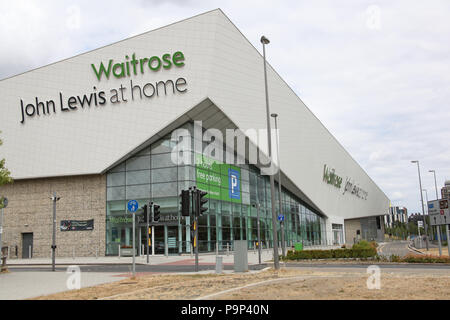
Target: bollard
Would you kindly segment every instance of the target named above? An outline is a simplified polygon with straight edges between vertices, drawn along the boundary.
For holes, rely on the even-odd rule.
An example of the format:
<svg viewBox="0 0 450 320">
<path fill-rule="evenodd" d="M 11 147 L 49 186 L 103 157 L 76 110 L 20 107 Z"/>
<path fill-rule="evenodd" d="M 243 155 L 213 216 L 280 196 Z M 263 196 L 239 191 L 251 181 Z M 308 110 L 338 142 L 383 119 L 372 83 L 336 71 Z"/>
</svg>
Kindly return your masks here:
<svg viewBox="0 0 450 320">
<path fill-rule="evenodd" d="M 229 256 L 229 243 L 227 243 L 227 256 Z"/>
<path fill-rule="evenodd" d="M 221 274 L 222 272 L 223 267 L 222 260 L 223 262 L 223 257 L 221 256 L 216 256 L 216 272 L 217 274 Z"/>
<path fill-rule="evenodd" d="M 28 254 L 30 260 L 31 258 L 31 244 L 29 247 Z"/>
<path fill-rule="evenodd" d="M 120 260 L 121 255 L 120 244 L 118 246 L 118 256 Z"/>
</svg>

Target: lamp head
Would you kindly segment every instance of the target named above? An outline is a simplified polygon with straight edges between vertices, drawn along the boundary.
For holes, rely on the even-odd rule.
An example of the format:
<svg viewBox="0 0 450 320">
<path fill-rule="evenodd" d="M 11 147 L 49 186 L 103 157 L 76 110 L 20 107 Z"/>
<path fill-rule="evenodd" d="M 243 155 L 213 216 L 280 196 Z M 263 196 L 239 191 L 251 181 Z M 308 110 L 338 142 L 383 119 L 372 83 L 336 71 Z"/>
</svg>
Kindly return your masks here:
<svg viewBox="0 0 450 320">
<path fill-rule="evenodd" d="M 272 113 L 271 116 L 272 117 L 276 118 L 278 115 L 277 113 Z"/>
<path fill-rule="evenodd" d="M 412 163 L 418 163 L 418 161 L 417 160 L 413 160 L 413 161 L 410 162 Z"/>
<path fill-rule="evenodd" d="M 269 39 L 268 39 L 264 36 L 262 36 L 260 40 L 262 44 L 269 44 L 270 43 Z"/>
</svg>

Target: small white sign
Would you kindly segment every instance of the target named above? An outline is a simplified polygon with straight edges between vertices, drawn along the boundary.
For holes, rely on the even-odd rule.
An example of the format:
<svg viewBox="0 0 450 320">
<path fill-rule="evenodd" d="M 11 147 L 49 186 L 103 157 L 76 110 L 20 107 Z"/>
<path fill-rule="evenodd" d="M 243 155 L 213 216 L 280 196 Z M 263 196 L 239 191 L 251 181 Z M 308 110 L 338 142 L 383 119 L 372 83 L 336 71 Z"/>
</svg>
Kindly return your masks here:
<svg viewBox="0 0 450 320">
<path fill-rule="evenodd" d="M 418 227 L 421 228 L 423 227 L 423 221 L 418 221 Z"/>
</svg>

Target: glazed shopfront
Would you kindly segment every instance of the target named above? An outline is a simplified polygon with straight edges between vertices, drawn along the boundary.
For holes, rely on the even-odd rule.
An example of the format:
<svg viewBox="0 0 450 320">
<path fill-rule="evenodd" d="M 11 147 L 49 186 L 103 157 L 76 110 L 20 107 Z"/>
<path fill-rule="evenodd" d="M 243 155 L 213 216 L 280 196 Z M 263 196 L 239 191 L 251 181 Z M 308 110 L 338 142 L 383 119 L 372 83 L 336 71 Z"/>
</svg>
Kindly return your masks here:
<svg viewBox="0 0 450 320">
<path fill-rule="evenodd" d="M 189 152 L 193 165 L 179 165 L 173 158 L 172 152 L 176 144 L 169 134 L 116 166 L 107 173 L 106 251 L 106 255 L 117 255 L 119 247 L 124 248 L 132 246 L 132 221 L 131 214 L 125 212 L 126 201 L 133 199 L 138 200 L 140 207 L 152 200 L 161 206 L 161 219 L 151 227 L 151 254 L 178 254 L 191 252 L 190 219 L 180 215 L 180 196 L 181 190 L 194 186 L 208 192 L 208 200 L 209 210 L 199 218 L 199 252 L 221 251 L 233 248 L 233 240 L 247 240 L 249 249 L 254 248 L 257 240 L 257 210 L 252 204 L 260 203 L 261 240 L 263 248 L 272 247 L 272 233 L 270 193 L 270 185 L 268 177 L 260 174 L 260 170 L 252 165 L 231 165 Z M 297 242 L 301 242 L 305 245 L 317 245 L 326 243 L 325 220 L 308 208 L 297 198 L 283 189 L 282 196 L 283 209 L 285 216 L 285 237 L 287 245 L 292 245 Z M 137 254 L 146 253 L 146 225 L 140 216 L 135 240 L 142 245 L 137 248 Z M 182 126 L 192 132 L 193 125 L 188 123 Z M 230 178 L 231 172 L 235 178 L 237 183 L 232 184 Z"/>
</svg>

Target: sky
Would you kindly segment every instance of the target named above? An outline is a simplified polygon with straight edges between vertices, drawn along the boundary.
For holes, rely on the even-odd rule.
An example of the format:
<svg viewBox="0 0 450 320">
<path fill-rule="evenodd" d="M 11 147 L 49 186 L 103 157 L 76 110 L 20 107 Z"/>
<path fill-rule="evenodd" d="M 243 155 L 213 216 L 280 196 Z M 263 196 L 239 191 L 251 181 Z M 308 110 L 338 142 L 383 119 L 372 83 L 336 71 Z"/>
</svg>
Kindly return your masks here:
<svg viewBox="0 0 450 320">
<path fill-rule="evenodd" d="M 417 165 L 410 160 L 419 160 L 425 201 L 436 199 L 433 174 L 427 170 L 436 170 L 439 193 L 446 179 L 450 180 L 450 18 L 450 0 L 411 1 L 317 0 L 279 1 L 216 1 L 184 0 L 162 1 L 45 1 L 0 0 L 0 79 L 54 62 L 220 7 L 255 47 L 261 50 L 260 37 L 264 34 L 271 42 L 267 49 L 267 60 L 391 200 L 392 205 L 407 207 L 410 214 L 421 210 Z"/>
</svg>

